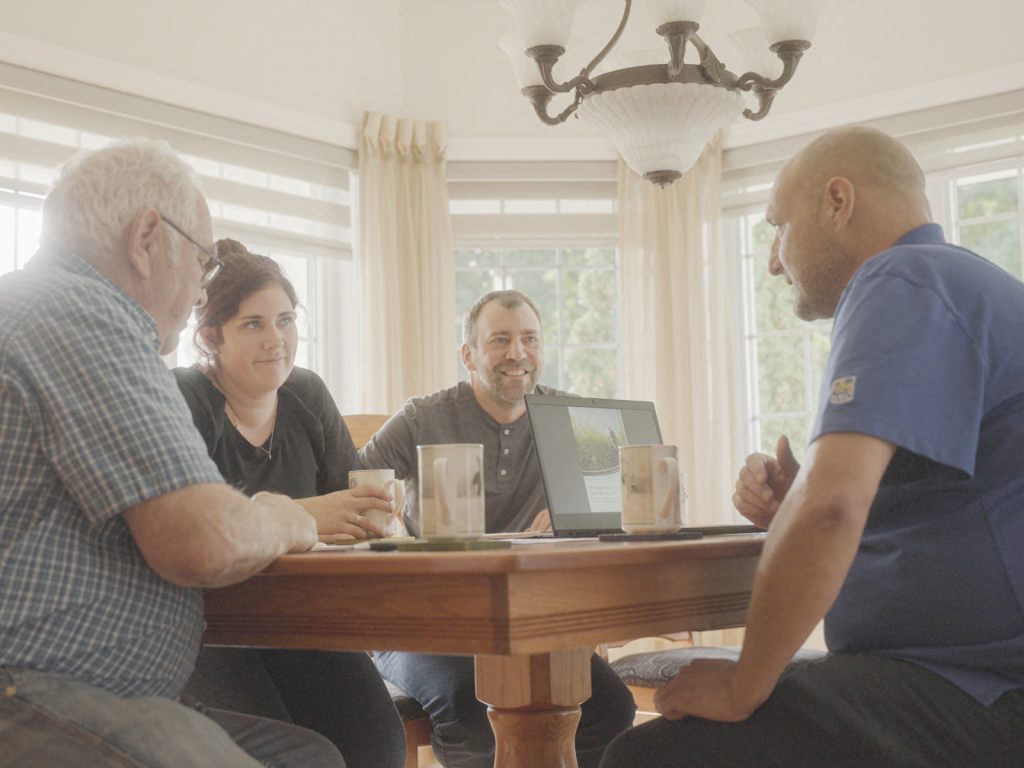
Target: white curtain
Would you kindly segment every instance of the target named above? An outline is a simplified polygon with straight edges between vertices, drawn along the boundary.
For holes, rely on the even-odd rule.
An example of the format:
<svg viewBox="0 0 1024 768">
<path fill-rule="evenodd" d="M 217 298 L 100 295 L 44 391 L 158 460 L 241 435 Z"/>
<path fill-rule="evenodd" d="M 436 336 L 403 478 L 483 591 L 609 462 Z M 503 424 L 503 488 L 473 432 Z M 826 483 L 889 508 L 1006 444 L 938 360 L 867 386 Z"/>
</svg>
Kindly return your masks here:
<svg viewBox="0 0 1024 768">
<path fill-rule="evenodd" d="M 680 469 L 688 474 L 690 525 L 733 523 L 731 496 L 741 450 L 738 440 L 741 431 L 736 351 L 743 345 L 731 307 L 742 300 L 730 288 L 732 269 L 722 250 L 720 185 L 721 151 L 717 138 L 709 145 L 694 168 L 669 187 L 661 189 L 642 179 L 619 160 L 619 198 L 623 334 L 621 342 L 627 398 L 654 401 L 665 443 L 679 446 Z"/>
<path fill-rule="evenodd" d="M 360 260 L 362 280 L 363 403 L 365 412 L 387 414 L 397 411 L 409 396 L 421 395 L 451 384 L 455 379 L 455 344 L 454 269 L 446 173 L 447 123 L 402 119 L 367 111 L 364 115 L 360 144 Z"/>
</svg>

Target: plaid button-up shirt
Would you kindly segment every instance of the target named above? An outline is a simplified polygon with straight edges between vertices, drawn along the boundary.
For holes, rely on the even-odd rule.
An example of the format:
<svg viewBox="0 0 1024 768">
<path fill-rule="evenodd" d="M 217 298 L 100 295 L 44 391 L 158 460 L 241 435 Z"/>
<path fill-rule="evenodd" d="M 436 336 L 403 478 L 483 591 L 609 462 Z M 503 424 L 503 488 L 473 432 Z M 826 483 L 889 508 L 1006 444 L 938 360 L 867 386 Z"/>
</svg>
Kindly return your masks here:
<svg viewBox="0 0 1024 768">
<path fill-rule="evenodd" d="M 0 664 L 70 674 L 123 696 L 177 695 L 191 673 L 203 629 L 201 590 L 172 585 L 158 577 L 142 557 L 120 512 L 138 503 L 196 483 L 221 481 L 172 376 L 158 356 L 159 340 L 155 321 L 135 300 L 85 262 L 68 252 L 39 252 L 25 269 L 0 278 Z"/>
</svg>

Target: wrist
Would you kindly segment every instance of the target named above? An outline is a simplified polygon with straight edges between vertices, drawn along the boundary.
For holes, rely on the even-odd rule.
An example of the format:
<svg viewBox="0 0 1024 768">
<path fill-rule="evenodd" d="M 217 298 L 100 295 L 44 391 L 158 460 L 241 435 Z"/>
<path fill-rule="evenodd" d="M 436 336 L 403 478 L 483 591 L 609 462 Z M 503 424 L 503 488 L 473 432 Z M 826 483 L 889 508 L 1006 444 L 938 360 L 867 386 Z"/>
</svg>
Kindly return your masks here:
<svg viewBox="0 0 1024 768">
<path fill-rule="evenodd" d="M 729 681 L 729 694 L 735 708 L 748 716 L 758 709 L 769 697 L 774 689 L 778 676 L 770 676 L 754 674 L 740 662 L 735 666 Z"/>
</svg>

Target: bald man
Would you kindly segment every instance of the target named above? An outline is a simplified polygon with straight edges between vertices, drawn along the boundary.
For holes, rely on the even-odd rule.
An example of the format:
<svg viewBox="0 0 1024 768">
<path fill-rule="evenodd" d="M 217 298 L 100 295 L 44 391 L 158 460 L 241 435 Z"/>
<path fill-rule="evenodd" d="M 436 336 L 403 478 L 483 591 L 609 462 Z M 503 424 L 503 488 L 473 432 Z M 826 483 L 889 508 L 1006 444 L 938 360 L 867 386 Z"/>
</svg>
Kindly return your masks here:
<svg viewBox="0 0 1024 768">
<path fill-rule="evenodd" d="M 797 464 L 784 437 L 775 456 L 752 454 L 740 472 L 733 503 L 747 518 L 770 529 L 756 579 L 740 661 L 694 661 L 658 692 L 655 704 L 665 716 L 623 734 L 609 747 L 601 768 L 890 766 L 904 768 L 1024 766 L 1024 404 L 1024 284 L 977 255 L 945 243 L 940 226 L 930 223 L 923 172 L 907 149 L 881 132 L 859 127 L 830 131 L 787 163 L 773 190 L 766 218 L 777 228 L 769 269 L 792 285 L 796 315 L 804 319 L 835 318 L 816 422 L 803 467 Z M 789 661 L 823 617 L 830 655 L 800 666 Z"/>
</svg>

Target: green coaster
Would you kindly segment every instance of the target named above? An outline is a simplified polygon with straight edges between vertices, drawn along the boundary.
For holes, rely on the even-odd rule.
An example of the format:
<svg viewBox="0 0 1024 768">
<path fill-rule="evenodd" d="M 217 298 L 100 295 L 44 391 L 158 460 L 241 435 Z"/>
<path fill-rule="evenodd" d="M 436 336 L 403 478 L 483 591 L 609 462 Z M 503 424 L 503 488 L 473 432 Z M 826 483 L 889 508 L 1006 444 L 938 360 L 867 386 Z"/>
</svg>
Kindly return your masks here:
<svg viewBox="0 0 1024 768">
<path fill-rule="evenodd" d="M 418 539 L 397 544 L 398 551 L 473 551 L 511 548 L 511 542 L 498 540 L 488 540 L 473 538 L 445 538 L 441 539 Z"/>
</svg>

